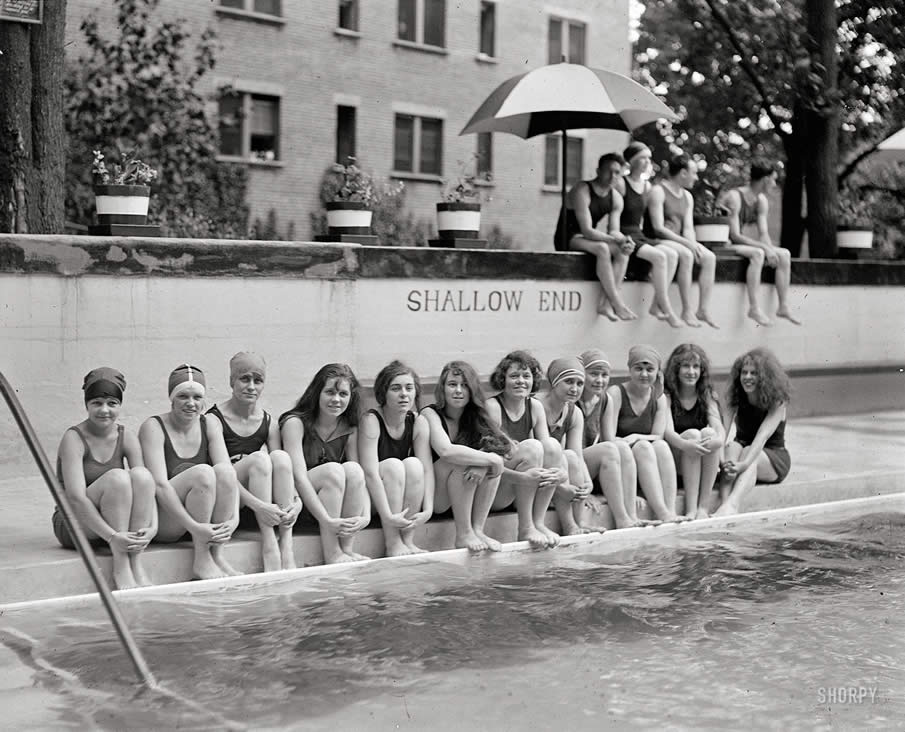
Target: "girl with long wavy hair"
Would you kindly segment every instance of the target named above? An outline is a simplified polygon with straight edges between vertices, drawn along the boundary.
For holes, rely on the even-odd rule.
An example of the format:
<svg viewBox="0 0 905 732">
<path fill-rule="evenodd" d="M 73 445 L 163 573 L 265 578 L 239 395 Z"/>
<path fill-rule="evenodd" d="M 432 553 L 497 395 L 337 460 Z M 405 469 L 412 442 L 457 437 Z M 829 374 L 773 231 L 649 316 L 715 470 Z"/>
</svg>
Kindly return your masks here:
<svg viewBox="0 0 905 732">
<path fill-rule="evenodd" d="M 705 352 L 697 344 L 686 343 L 677 346 L 669 356 L 664 372 L 664 387 L 668 407 L 665 438 L 672 450 L 685 495 L 685 517 L 690 518 L 707 518 L 713 488 L 719 468 L 725 434 L 721 421 L 718 401 L 712 385 L 710 362 Z"/>
<path fill-rule="evenodd" d="M 504 458 L 511 451 L 511 442 L 493 423 L 487 412 L 485 396 L 475 369 L 465 361 L 452 361 L 443 367 L 435 389 L 435 403 L 424 408 L 421 413 L 428 421 L 434 463 L 435 483 L 434 509 L 438 514 L 452 508 L 456 534 L 455 546 L 477 552 L 485 550 L 499 551 L 502 544 L 485 533 L 484 525 L 496 495 L 503 470 Z"/>
<path fill-rule="evenodd" d="M 721 504 L 715 515 L 729 515 L 739 512 L 740 502 L 755 483 L 778 483 L 785 479 L 791 466 L 790 456 L 785 446 L 786 407 L 791 397 L 791 382 L 775 355 L 767 348 L 759 347 L 745 353 L 733 363 L 727 395 L 728 414 L 726 425 L 735 425 L 734 437 L 726 444 L 720 488 Z"/>
<path fill-rule="evenodd" d="M 325 564 L 364 560 L 369 558 L 354 551 L 354 538 L 370 521 L 370 505 L 363 471 L 358 461 L 357 437 L 360 405 L 360 385 L 350 366 L 331 362 L 318 371 L 294 407 L 279 417 L 283 448 L 290 456 L 295 487 L 305 507 L 319 524 Z"/>
</svg>

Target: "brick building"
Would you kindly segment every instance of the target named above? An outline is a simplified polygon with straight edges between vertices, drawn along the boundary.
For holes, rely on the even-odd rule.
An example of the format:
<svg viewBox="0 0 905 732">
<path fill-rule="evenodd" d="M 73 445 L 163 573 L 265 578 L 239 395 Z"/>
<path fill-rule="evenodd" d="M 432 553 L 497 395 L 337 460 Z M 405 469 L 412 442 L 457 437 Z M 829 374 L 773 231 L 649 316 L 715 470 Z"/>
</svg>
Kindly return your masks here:
<svg viewBox="0 0 905 732">
<path fill-rule="evenodd" d="M 309 212 L 319 209 L 318 192 L 323 172 L 330 163 L 353 153 L 365 169 L 405 182 L 407 208 L 434 227 L 434 203 L 440 200 L 444 179 L 455 176 L 462 162 L 481 151 L 480 164 L 494 176 L 483 211 L 484 235 L 496 224 L 521 249 L 550 250 L 559 205 L 561 140 L 556 136 L 525 141 L 510 135 L 462 136 L 458 134 L 483 99 L 506 78 L 566 56 L 572 61 L 625 73 L 630 72 L 629 0 L 561 0 L 556 5 L 534 0 L 161 0 L 156 18 L 183 18 L 192 29 L 215 28 L 221 47 L 214 72 L 206 79 L 212 91 L 227 83 L 237 92 L 211 105 L 221 121 L 221 151 L 225 160 L 246 162 L 250 170 L 249 202 L 254 216 L 263 217 L 274 208 L 281 226 L 294 221 L 297 238 L 309 238 Z M 570 134 L 570 178 L 591 177 L 599 154 L 623 146 L 625 134 L 588 129 Z M 67 26 L 69 56 L 76 59 L 81 49 L 79 25 L 85 14 L 97 10 L 102 27 L 110 28 L 115 14 L 106 0 L 69 0 Z"/>
</svg>

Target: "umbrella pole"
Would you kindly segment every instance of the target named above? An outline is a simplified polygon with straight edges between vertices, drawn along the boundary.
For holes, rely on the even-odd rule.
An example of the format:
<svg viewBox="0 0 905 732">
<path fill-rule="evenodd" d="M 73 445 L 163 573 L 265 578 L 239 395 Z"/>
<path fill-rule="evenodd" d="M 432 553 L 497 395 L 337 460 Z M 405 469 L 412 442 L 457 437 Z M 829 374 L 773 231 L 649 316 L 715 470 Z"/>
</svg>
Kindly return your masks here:
<svg viewBox="0 0 905 732">
<path fill-rule="evenodd" d="M 562 178 L 561 182 L 562 186 L 561 191 L 561 235 L 562 239 L 561 243 L 562 251 L 568 251 L 568 238 L 566 222 L 567 220 L 566 210 L 567 196 L 567 183 L 566 179 L 567 173 L 567 130 L 563 126 L 562 135 L 562 142 L 561 171 Z"/>
</svg>

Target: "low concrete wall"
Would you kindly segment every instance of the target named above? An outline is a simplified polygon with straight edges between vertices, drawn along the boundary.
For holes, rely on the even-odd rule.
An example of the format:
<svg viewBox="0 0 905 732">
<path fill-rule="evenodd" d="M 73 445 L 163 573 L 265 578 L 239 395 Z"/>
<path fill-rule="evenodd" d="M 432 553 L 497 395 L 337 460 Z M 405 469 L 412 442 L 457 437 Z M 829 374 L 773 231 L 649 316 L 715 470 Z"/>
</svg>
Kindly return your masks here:
<svg viewBox="0 0 905 732">
<path fill-rule="evenodd" d="M 791 304 L 804 323 L 800 328 L 780 320 L 771 328 L 759 327 L 745 317 L 744 264 L 733 258 L 720 260 L 712 310 L 722 329 L 675 329 L 645 314 L 652 298 L 650 285 L 630 281 L 623 286 L 627 301 L 643 318 L 630 323 L 612 323 L 595 313 L 599 290 L 589 255 L 362 247 L 326 244 L 0 235 L 0 368 L 16 388 L 41 437 L 54 449 L 63 428 L 83 417 L 79 388 L 83 374 L 97 365 L 113 365 L 124 372 L 128 381 L 123 421 L 134 426 L 150 414 L 166 410 L 166 376 L 175 365 L 188 361 L 206 370 L 212 400 L 227 396 L 227 360 L 237 350 L 252 349 L 266 356 L 269 366 L 266 402 L 274 413 L 288 408 L 323 362 L 348 361 L 366 384 L 389 359 L 404 358 L 430 383 L 448 359 L 466 358 L 486 377 L 506 350 L 529 348 L 543 363 L 596 345 L 605 348 L 619 372 L 631 344 L 651 342 L 665 355 L 679 342 L 696 341 L 709 353 L 717 370 L 725 370 L 739 353 L 758 344 L 772 347 L 786 366 L 824 379 L 847 374 L 872 384 L 870 373 L 883 373 L 884 384 L 900 386 L 890 394 L 876 394 L 866 404 L 855 397 L 852 409 L 869 409 L 871 400 L 889 408 L 904 406 L 900 367 L 905 363 L 905 265 L 864 262 L 795 262 Z M 0 414 L 0 465 L 25 461 L 12 419 Z M 768 313 L 776 310 L 775 290 L 765 286 L 762 299 Z"/>
</svg>

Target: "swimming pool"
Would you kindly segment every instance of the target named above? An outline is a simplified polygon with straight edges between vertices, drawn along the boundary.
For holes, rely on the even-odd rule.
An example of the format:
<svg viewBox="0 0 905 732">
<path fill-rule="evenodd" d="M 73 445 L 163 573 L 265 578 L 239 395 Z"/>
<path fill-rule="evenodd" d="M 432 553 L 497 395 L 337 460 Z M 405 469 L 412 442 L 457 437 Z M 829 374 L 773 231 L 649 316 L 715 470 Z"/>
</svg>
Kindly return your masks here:
<svg viewBox="0 0 905 732">
<path fill-rule="evenodd" d="M 630 548 L 602 539 L 529 555 L 513 553 L 466 561 L 373 562 L 350 574 L 332 574 L 244 590 L 126 599 L 123 609 L 160 682 L 253 729 L 511 729 L 527 726 L 536 729 L 888 729 L 905 715 L 905 643 L 900 622 L 905 610 L 905 519 L 900 501 L 871 514 L 782 514 L 774 521 L 705 522 L 671 533 L 648 529 L 649 544 Z M 15 728 L 221 728 L 223 723 L 147 693 L 136 694 L 130 669 L 99 607 L 36 606 L 6 610 L 0 620 L 6 663 L 0 665 L 0 697 L 6 718 L 20 722 Z"/>
</svg>

